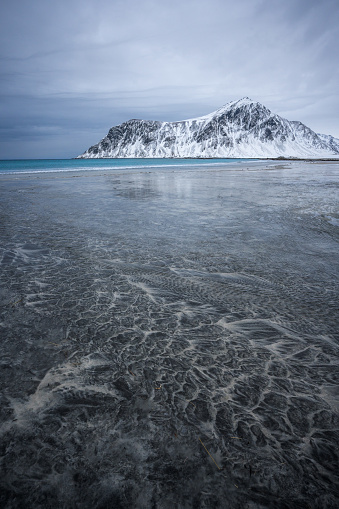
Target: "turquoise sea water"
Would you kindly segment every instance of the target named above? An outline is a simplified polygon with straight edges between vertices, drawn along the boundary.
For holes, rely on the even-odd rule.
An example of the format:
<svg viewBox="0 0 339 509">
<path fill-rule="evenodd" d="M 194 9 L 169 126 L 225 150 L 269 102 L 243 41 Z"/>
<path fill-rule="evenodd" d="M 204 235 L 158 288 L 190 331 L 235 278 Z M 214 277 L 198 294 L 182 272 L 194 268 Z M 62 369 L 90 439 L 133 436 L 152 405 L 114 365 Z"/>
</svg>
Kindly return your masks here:
<svg viewBox="0 0 339 509">
<path fill-rule="evenodd" d="M 183 166 L 187 167 L 192 166 L 207 166 L 234 163 L 241 163 L 247 159 L 47 159 L 27 159 L 25 160 L 4 160 L 0 161 L 0 174 L 4 174 L 50 172 L 88 171 L 99 170 L 114 170 L 144 168 L 150 167 L 155 168 L 178 167 Z"/>
</svg>

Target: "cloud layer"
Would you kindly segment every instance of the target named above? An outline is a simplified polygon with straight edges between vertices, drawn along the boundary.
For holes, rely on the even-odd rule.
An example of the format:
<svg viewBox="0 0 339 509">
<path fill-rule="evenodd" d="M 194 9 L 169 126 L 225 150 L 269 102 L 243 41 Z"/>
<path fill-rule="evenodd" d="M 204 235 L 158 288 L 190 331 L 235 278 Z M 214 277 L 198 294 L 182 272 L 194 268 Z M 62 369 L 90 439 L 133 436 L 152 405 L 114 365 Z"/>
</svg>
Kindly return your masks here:
<svg viewBox="0 0 339 509">
<path fill-rule="evenodd" d="M 52 3 L 45 0 L 14 0 L 2 3 L 0 27 L 1 87 L 0 158 L 41 157 L 74 157 L 104 136 L 110 127 L 130 118 L 148 118 L 171 121 L 205 114 L 232 100 L 247 96 L 261 102 L 275 112 L 291 120 L 300 120 L 316 131 L 339 136 L 338 118 L 339 94 L 337 43 L 339 39 L 339 5 L 337 0 L 246 0 L 173 0 L 169 2 L 158 0 L 61 0 Z"/>
</svg>

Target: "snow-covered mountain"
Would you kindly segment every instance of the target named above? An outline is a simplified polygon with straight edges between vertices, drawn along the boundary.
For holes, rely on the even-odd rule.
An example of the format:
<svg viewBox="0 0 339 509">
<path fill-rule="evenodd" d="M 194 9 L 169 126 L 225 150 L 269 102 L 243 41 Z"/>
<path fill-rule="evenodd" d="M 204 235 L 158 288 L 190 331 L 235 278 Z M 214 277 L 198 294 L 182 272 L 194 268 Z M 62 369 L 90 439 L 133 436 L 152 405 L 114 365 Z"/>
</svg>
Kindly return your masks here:
<svg viewBox="0 0 339 509">
<path fill-rule="evenodd" d="M 133 119 L 111 128 L 106 136 L 98 143 L 92 146 L 78 158 L 168 158 L 177 157 L 208 158 L 212 157 L 251 158 L 291 157 L 304 158 L 339 157 L 339 140 L 328 135 L 317 134 L 300 122 L 287 120 L 272 112 L 261 104 L 246 98 L 231 102 L 210 114 L 197 118 L 174 122 L 165 122 Z"/>
</svg>

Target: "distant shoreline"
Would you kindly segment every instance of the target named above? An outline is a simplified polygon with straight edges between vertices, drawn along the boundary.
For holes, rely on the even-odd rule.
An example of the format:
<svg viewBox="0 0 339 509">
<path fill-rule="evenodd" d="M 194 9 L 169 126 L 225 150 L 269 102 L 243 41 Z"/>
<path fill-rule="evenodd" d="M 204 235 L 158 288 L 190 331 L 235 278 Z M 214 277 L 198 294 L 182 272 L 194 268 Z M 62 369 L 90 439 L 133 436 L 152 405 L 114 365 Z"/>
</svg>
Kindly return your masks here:
<svg viewBox="0 0 339 509">
<path fill-rule="evenodd" d="M 251 160 L 255 161 L 259 160 L 268 161 L 272 160 L 273 161 L 314 161 L 335 162 L 339 162 L 339 158 L 300 158 L 284 157 L 280 156 L 275 158 L 265 158 L 255 157 L 251 158 L 241 157 L 180 157 L 144 157 L 146 158 L 138 157 L 97 157 L 93 158 L 89 157 L 82 157 L 70 158 L 73 160 L 124 160 L 132 159 L 151 160 L 159 159 L 164 160 L 223 160 L 227 159 L 238 160 Z"/>
<path fill-rule="evenodd" d="M 0 159 L 0 161 L 38 161 L 77 160 L 135 160 L 133 159 L 142 160 L 150 160 L 150 161 L 158 159 L 163 160 L 227 160 L 232 159 L 230 160 L 269 161 L 301 161 L 310 162 L 314 161 L 329 162 L 339 162 L 339 156 L 336 158 L 299 158 L 285 157 L 281 156 L 276 158 L 270 157 L 265 158 L 257 157 L 248 158 L 244 157 L 175 157 L 103 157 L 98 158 L 84 157 L 56 158 L 22 158 L 4 159 Z"/>
</svg>

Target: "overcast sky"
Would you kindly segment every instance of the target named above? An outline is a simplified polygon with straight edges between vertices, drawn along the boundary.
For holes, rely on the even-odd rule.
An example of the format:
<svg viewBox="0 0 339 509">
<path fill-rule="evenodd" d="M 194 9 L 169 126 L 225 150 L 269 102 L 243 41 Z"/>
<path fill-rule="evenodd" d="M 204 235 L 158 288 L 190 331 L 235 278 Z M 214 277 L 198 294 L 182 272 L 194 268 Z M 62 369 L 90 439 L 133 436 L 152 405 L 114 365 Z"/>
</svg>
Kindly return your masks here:
<svg viewBox="0 0 339 509">
<path fill-rule="evenodd" d="M 16 0 L 2 0 L 0 8 L 0 158 L 65 158 L 77 156 L 105 136 L 109 128 L 131 118 L 140 118 L 172 121 L 204 115 L 233 100 L 248 96 L 289 120 L 300 120 L 315 131 L 339 137 L 339 0 Z"/>
</svg>

